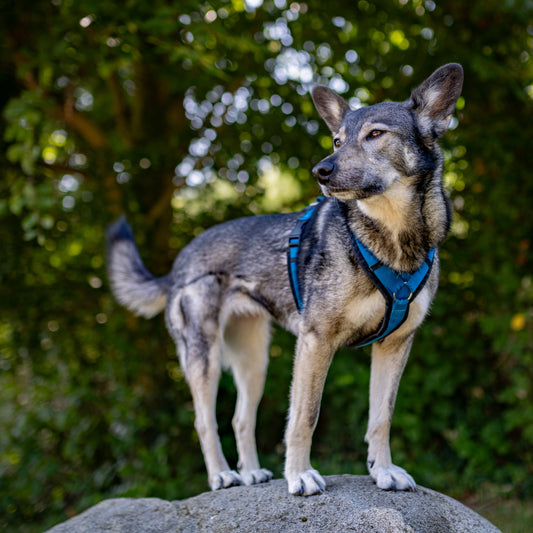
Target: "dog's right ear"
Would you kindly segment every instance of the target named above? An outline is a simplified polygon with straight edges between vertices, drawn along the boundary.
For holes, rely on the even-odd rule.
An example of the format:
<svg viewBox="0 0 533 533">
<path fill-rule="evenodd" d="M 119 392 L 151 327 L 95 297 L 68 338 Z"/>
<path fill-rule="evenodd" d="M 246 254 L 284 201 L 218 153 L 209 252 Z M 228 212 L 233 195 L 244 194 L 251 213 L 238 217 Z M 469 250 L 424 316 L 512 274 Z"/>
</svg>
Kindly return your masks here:
<svg viewBox="0 0 533 533">
<path fill-rule="evenodd" d="M 338 132 L 343 118 L 345 114 L 349 109 L 348 103 L 339 95 L 330 89 L 324 86 L 315 86 L 312 90 L 312 95 L 313 101 L 317 110 L 326 123 L 331 132 L 334 133 Z"/>
</svg>

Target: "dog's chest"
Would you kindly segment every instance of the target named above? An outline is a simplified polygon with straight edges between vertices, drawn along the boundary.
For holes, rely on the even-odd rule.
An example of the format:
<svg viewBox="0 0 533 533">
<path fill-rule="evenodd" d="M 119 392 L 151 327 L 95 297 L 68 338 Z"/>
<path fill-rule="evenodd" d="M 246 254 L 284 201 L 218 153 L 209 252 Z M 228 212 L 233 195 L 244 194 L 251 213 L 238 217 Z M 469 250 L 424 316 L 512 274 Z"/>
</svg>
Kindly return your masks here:
<svg viewBox="0 0 533 533">
<path fill-rule="evenodd" d="M 383 296 L 377 290 L 367 297 L 355 297 L 344 302 L 344 310 L 343 315 L 345 318 L 346 326 L 354 328 L 359 328 L 369 323 L 378 322 L 383 318 L 386 306 Z"/>
<path fill-rule="evenodd" d="M 386 309 L 386 304 L 382 295 L 376 290 L 371 293 L 367 296 L 358 295 L 344 300 L 337 310 L 338 313 L 335 321 L 336 325 L 335 329 L 338 345 L 350 344 L 376 331 L 384 317 Z"/>
</svg>

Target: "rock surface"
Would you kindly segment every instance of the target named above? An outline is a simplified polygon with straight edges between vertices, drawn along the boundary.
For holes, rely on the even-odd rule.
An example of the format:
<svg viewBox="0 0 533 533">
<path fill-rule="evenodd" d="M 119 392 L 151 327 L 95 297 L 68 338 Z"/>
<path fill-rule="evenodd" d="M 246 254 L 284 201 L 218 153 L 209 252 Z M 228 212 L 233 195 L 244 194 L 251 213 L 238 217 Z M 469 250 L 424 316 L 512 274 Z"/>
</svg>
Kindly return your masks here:
<svg viewBox="0 0 533 533">
<path fill-rule="evenodd" d="M 265 484 L 246 487 L 235 487 L 215 492 L 208 492 L 185 500 L 170 502 L 154 498 L 133 499 L 125 498 L 106 500 L 71 519 L 50 529 L 47 533 L 200 533 L 257 532 L 261 533 L 294 532 L 337 532 L 352 531 L 364 533 L 451 533 L 491 533 L 500 531 L 478 514 L 451 498 L 426 488 L 418 487 L 416 492 L 385 492 L 378 489 L 368 476 L 326 476 L 327 488 L 325 494 L 305 498 L 288 495 L 285 480 L 275 480 Z"/>
</svg>

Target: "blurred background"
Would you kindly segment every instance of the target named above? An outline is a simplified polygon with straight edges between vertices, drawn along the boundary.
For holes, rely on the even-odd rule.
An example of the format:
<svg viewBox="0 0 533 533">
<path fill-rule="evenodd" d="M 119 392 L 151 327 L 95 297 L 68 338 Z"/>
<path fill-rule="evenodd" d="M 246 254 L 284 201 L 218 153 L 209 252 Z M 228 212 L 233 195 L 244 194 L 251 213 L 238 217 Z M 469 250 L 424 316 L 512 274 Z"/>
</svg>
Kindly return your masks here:
<svg viewBox="0 0 533 533">
<path fill-rule="evenodd" d="M 451 232 L 441 249 L 441 286 L 430 316 L 418 334 L 401 386 L 391 436 L 394 462 L 408 469 L 419 483 L 463 500 L 507 531 L 526 531 L 533 518 L 533 301 L 531 240 L 533 236 L 533 4 L 526 0 L 353 0 L 292 2 L 284 0 L 171 1 L 21 0 L 0 6 L 0 164 L 0 530 L 38 532 L 106 498 L 122 496 L 188 497 L 208 489 L 200 448 L 194 428 L 191 398 L 161 316 L 149 321 L 133 316 L 113 301 L 106 281 L 104 234 L 107 225 L 124 212 L 133 226 L 146 266 L 157 275 L 166 274 L 180 248 L 209 226 L 239 216 L 302 209 L 320 192 L 309 170 L 331 150 L 331 137 L 312 105 L 308 89 L 319 82 L 336 90 L 356 108 L 386 99 L 402 100 L 441 64 L 460 61 L 465 71 L 464 90 L 450 131 L 444 136 L 445 182 L 454 210 Z M 368 350 L 342 350 L 335 358 L 327 382 L 312 453 L 313 464 L 324 474 L 365 472 L 369 366 Z M 271 363 L 257 431 L 262 464 L 280 477 L 294 338 L 276 328 L 271 349 Z M 223 376 L 218 410 L 223 446 L 233 467 L 237 461 L 230 423 L 236 394 L 230 376 Z"/>
</svg>

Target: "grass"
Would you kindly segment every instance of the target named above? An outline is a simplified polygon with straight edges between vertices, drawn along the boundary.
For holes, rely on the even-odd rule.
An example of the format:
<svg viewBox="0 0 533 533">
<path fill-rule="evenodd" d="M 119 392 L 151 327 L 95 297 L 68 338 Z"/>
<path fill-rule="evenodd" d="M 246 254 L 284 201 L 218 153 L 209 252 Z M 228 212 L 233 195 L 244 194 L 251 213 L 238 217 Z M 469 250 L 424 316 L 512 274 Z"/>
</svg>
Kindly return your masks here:
<svg viewBox="0 0 533 533">
<path fill-rule="evenodd" d="M 462 502 L 466 505 L 488 520 L 497 527 L 504 533 L 531 533 L 533 530 L 533 500 L 527 500 L 509 499 L 493 497 L 488 498 L 479 494 Z"/>
</svg>

